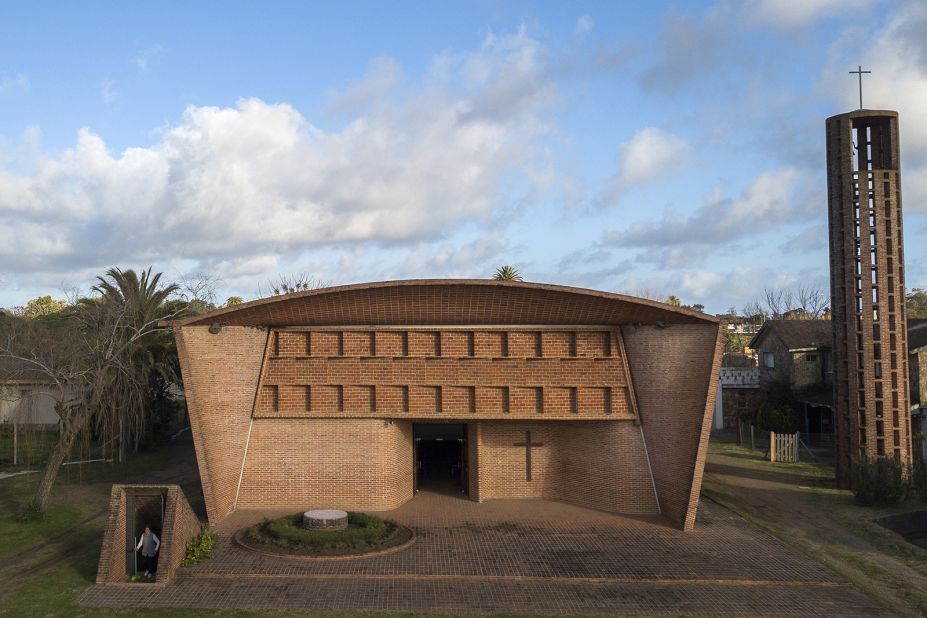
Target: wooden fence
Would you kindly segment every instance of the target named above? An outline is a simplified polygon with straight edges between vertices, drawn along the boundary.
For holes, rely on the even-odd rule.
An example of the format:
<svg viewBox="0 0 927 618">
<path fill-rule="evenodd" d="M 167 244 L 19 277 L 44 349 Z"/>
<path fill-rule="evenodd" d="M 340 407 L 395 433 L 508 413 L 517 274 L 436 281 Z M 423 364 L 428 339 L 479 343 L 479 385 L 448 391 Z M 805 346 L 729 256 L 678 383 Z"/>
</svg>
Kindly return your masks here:
<svg viewBox="0 0 927 618">
<path fill-rule="evenodd" d="M 769 453 L 771 462 L 780 462 L 795 463 L 799 462 L 799 434 L 778 434 L 770 431 L 770 444 Z"/>
</svg>

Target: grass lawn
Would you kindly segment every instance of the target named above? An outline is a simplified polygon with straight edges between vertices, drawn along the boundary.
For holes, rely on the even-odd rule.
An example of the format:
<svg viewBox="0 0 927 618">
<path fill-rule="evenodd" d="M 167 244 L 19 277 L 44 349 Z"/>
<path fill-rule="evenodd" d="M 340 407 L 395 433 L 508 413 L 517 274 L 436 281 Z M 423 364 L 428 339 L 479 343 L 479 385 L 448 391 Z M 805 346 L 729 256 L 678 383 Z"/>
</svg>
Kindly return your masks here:
<svg viewBox="0 0 927 618">
<path fill-rule="evenodd" d="M 94 584 L 111 484 L 116 483 L 176 483 L 181 485 L 193 507 L 203 509 L 192 441 L 188 432 L 183 438 L 132 458 L 127 464 L 92 464 L 63 468 L 54 492 L 48 513 L 44 521 L 21 523 L 14 518 L 17 508 L 32 497 L 38 482 L 37 474 L 0 479 L 0 575 L 0 616 L 132 616 L 141 614 L 153 616 L 324 616 L 332 618 L 406 616 L 411 614 L 388 613 L 272 610 L 267 611 L 187 610 L 144 608 L 107 609 L 80 607 L 77 602 L 82 593 Z"/>
<path fill-rule="evenodd" d="M 46 517 L 40 521 L 20 522 L 14 518 L 21 505 L 31 499 L 36 489 L 40 474 L 23 475 L 0 480 L 0 573 L 0 615 L 68 615 L 82 613 L 75 603 L 80 594 L 94 582 L 111 485 L 115 483 L 161 482 L 181 484 L 194 508 L 202 503 L 191 438 L 188 433 L 184 438 L 132 457 L 127 464 L 98 463 L 62 467 Z M 101 613 L 95 610 L 84 615 L 96 615 Z"/>
<path fill-rule="evenodd" d="M 731 440 L 712 436 L 702 495 L 729 508 L 842 575 L 888 607 L 903 615 L 927 615 L 927 552 L 872 521 L 883 516 L 927 508 L 924 502 L 914 499 L 893 507 L 864 507 L 856 504 L 850 491 L 836 489 L 832 464 L 828 462 L 772 463 L 762 457 L 762 451 L 754 451 L 738 446 Z"/>
</svg>

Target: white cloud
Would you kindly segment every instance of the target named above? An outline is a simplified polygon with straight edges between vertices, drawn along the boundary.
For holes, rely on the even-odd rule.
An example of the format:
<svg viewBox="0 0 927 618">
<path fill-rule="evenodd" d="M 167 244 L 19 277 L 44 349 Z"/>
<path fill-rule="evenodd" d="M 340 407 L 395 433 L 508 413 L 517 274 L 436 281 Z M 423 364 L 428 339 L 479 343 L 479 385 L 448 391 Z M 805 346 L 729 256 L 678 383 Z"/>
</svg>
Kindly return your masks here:
<svg viewBox="0 0 927 618">
<path fill-rule="evenodd" d="M 927 118 L 924 114 L 924 103 L 927 99 L 927 39 L 924 35 L 927 30 L 927 3 L 918 0 L 903 3 L 899 8 L 887 16 L 884 27 L 869 35 L 856 29 L 848 29 L 831 48 L 831 57 L 822 77 L 823 87 L 839 101 L 842 109 L 851 111 L 859 106 L 856 76 L 847 74 L 859 64 L 873 73 L 863 76 L 863 105 L 870 109 L 893 109 L 899 112 L 902 155 L 902 181 L 906 196 L 905 210 L 927 211 L 927 204 L 922 199 L 914 200 L 914 196 L 927 196 L 927 190 L 921 189 L 923 179 L 927 177 Z"/>
<path fill-rule="evenodd" d="M 654 127 L 648 127 L 637 132 L 631 139 L 620 146 L 618 154 L 619 170 L 613 181 L 609 197 L 613 199 L 631 189 L 654 182 L 665 175 L 678 173 L 680 168 L 687 163 L 690 148 L 686 141 L 672 134 Z"/>
<path fill-rule="evenodd" d="M 588 15 L 581 15 L 577 20 L 575 27 L 575 33 L 583 33 L 587 32 L 593 28 L 594 22 L 592 18 Z"/>
<path fill-rule="evenodd" d="M 370 69 L 366 75 L 353 83 L 344 91 L 334 93 L 329 107 L 332 112 L 338 114 L 355 114 L 365 111 L 368 106 L 382 100 L 390 91 L 394 89 L 402 77 L 402 69 L 394 59 L 387 57 L 378 57 L 372 62 Z"/>
<path fill-rule="evenodd" d="M 417 246 L 422 242 L 440 242 L 465 225 L 476 231 L 493 228 L 500 213 L 532 193 L 550 163 L 543 141 L 551 125 L 556 90 L 545 76 L 541 46 L 522 30 L 511 36 L 489 36 L 478 51 L 448 59 L 448 82 L 411 88 L 333 131 L 323 130 L 287 104 L 245 98 L 232 107 L 189 106 L 178 124 L 163 130 L 155 144 L 112 154 L 101 136 L 82 128 L 75 145 L 58 156 L 40 157 L 29 174 L 0 169 L 0 263 L 10 272 L 72 272 L 117 264 L 163 263 L 181 256 L 200 271 L 219 264 L 224 272 L 245 276 L 316 248 L 348 248 L 361 242 L 374 246 Z M 456 259 L 440 253 L 433 259 L 452 267 Z"/>
<path fill-rule="evenodd" d="M 603 240 L 607 246 L 622 247 L 638 247 L 646 249 L 637 257 L 643 261 L 659 262 L 664 268 L 673 269 L 689 267 L 737 239 L 770 231 L 779 225 L 808 217 L 810 204 L 817 196 L 811 193 L 802 201 L 797 199 L 797 186 L 803 180 L 796 169 L 788 168 L 761 173 L 737 200 L 725 197 L 718 191 L 693 213 L 685 216 L 667 215 L 658 221 L 634 223 L 624 230 L 605 233 Z"/>
<path fill-rule="evenodd" d="M 15 91 L 25 91 L 29 89 L 30 84 L 28 79 L 23 73 L 18 73 L 17 75 L 11 76 L 4 75 L 0 77 L 0 97 L 9 94 Z"/>
<path fill-rule="evenodd" d="M 142 72 L 146 72 L 153 61 L 159 57 L 164 52 L 163 48 L 160 44 L 149 48 L 142 50 L 135 55 L 132 60 L 137 69 Z"/>
<path fill-rule="evenodd" d="M 805 26 L 819 19 L 844 14 L 872 6 L 881 0 L 755 0 L 753 8 L 755 19 L 763 23 L 768 23 L 777 27 L 788 27 Z"/>
<path fill-rule="evenodd" d="M 720 273 L 708 271 L 695 271 L 682 274 L 680 285 L 681 296 L 686 299 L 705 300 L 711 297 L 718 288 L 726 283 L 726 277 Z"/>
<path fill-rule="evenodd" d="M 450 277 L 488 277 L 496 267 L 496 260 L 506 247 L 497 233 L 491 232 L 461 246 L 450 243 L 444 243 L 436 247 L 424 243 L 410 251 L 406 258 L 396 271 L 395 276 L 403 278 L 429 277 L 438 272 Z"/>
<path fill-rule="evenodd" d="M 115 82 L 110 79 L 104 79 L 101 86 L 100 93 L 102 100 L 108 105 L 115 103 L 119 97 L 119 92 L 117 91 Z"/>
</svg>

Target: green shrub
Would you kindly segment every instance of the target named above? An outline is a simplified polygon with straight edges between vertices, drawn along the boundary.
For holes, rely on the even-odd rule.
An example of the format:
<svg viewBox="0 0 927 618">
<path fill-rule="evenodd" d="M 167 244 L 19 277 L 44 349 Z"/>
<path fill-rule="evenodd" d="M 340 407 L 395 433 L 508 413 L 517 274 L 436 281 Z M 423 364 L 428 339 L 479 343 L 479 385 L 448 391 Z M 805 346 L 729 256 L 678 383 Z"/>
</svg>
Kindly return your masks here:
<svg viewBox="0 0 927 618">
<path fill-rule="evenodd" d="M 186 543 L 186 553 L 184 558 L 181 562 L 182 566 L 192 565 L 202 559 L 211 557 L 219 537 L 207 524 L 202 526 L 199 534 L 195 537 Z"/>
<path fill-rule="evenodd" d="M 912 478 L 911 482 L 913 490 L 921 500 L 927 502 L 927 469 L 921 455 L 925 436 L 923 432 L 917 431 L 912 437 Z"/>
<path fill-rule="evenodd" d="M 37 501 L 33 499 L 21 505 L 17 510 L 14 516 L 15 520 L 21 523 L 24 523 L 38 521 L 44 519 L 45 514 L 41 509 Z"/>
<path fill-rule="evenodd" d="M 900 463 L 892 457 L 879 457 L 873 460 L 866 460 L 853 467 L 853 490 L 856 501 L 864 506 L 885 505 L 893 505 L 904 499 L 909 495 L 911 487 L 905 471 Z"/>
<path fill-rule="evenodd" d="M 788 382 L 776 381 L 771 383 L 762 391 L 756 406 L 741 412 L 741 420 L 756 427 L 761 432 L 771 432 L 786 434 L 792 434 L 801 429 L 801 418 L 798 401 Z"/>
<path fill-rule="evenodd" d="M 348 528 L 340 531 L 325 531 L 309 530 L 302 527 L 303 514 L 299 513 L 270 521 L 266 520 L 248 529 L 247 537 L 252 540 L 285 548 L 309 547 L 315 549 L 346 549 L 364 547 L 375 547 L 391 541 L 399 534 L 400 528 L 394 523 L 361 513 L 348 513 Z"/>
</svg>

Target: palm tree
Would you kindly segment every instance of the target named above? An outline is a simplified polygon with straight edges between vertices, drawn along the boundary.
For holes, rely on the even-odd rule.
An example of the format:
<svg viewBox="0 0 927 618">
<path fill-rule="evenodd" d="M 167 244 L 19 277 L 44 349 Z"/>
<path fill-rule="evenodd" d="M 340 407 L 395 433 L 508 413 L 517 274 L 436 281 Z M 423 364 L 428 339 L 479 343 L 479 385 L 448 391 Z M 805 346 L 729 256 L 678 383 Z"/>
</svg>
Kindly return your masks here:
<svg viewBox="0 0 927 618">
<path fill-rule="evenodd" d="M 522 275 L 520 273 L 515 267 L 508 265 L 503 265 L 498 268 L 493 275 L 492 279 L 500 281 L 523 281 Z"/>
<path fill-rule="evenodd" d="M 170 296 L 179 290 L 179 286 L 174 283 L 158 289 L 162 273 L 151 274 L 151 266 L 147 271 L 143 270 L 140 277 L 133 269 L 123 270 L 114 267 L 109 269 L 104 276 L 97 277 L 100 283 L 91 288 L 100 294 L 104 302 L 113 303 L 125 311 L 127 317 L 133 320 L 133 326 L 140 327 L 150 324 L 154 326 L 159 318 L 164 317 L 163 305 Z"/>
<path fill-rule="evenodd" d="M 167 329 L 158 325 L 159 320 L 179 315 L 186 307 L 172 307 L 165 301 L 179 288 L 172 284 L 159 288 L 161 275 L 142 270 L 140 277 L 135 271 L 112 268 L 92 287 L 99 297 L 82 299 L 62 315 L 61 323 L 34 320 L 22 322 L 33 329 L 8 332 L 0 343 L 0 355 L 19 359 L 40 370 L 55 388 L 56 408 L 62 421 L 59 438 L 49 457 L 39 483 L 33 505 L 37 512 L 44 512 L 61 465 L 72 449 L 78 436 L 89 437 L 91 428 L 104 444 L 118 443 L 122 460 L 125 443 L 138 445 L 141 438 L 147 434 L 155 393 L 171 383 L 176 372 L 176 353 Z"/>
<path fill-rule="evenodd" d="M 94 418 L 97 431 L 103 434 L 118 434 L 119 460 L 124 461 L 126 441 L 137 449 L 140 441 L 149 433 L 152 405 L 175 379 L 176 354 L 173 341 L 166 329 L 158 328 L 158 321 L 167 316 L 166 300 L 181 288 L 174 283 L 159 288 L 161 273 L 152 274 L 150 268 L 139 275 L 131 269 L 110 268 L 92 289 L 101 295 L 100 308 L 115 324 L 121 324 L 125 338 L 120 338 L 124 346 L 118 356 L 109 364 L 108 397 L 100 403 L 99 413 Z"/>
<path fill-rule="evenodd" d="M 676 307 L 680 307 L 681 303 L 680 299 L 674 295 L 670 295 L 665 301 L 668 305 Z"/>
</svg>

